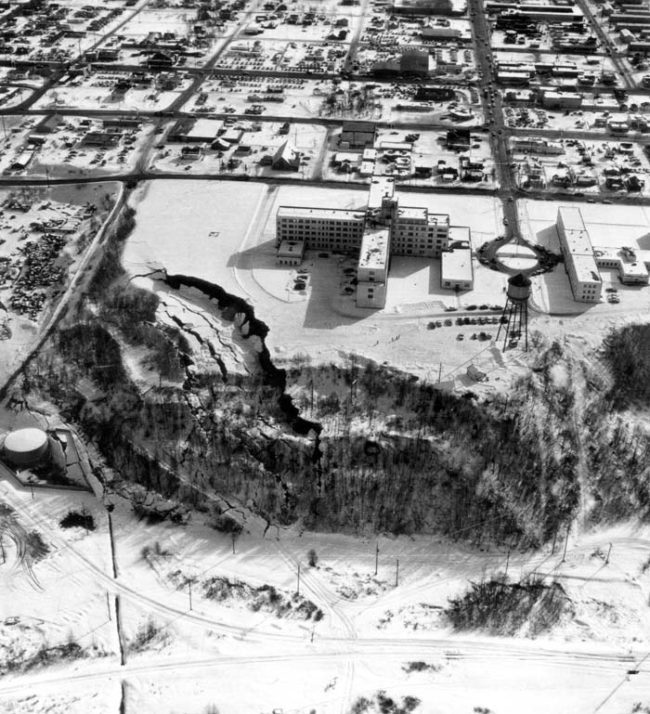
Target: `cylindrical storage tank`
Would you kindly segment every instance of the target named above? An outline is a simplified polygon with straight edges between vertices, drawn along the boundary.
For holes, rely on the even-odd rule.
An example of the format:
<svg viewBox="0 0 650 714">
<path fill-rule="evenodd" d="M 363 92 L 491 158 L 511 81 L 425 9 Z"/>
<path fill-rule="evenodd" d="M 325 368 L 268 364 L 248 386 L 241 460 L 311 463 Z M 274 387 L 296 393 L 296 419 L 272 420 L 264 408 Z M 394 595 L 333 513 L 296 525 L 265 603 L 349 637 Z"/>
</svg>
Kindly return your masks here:
<svg viewBox="0 0 650 714">
<path fill-rule="evenodd" d="M 531 280 L 519 272 L 518 274 L 508 279 L 507 295 L 510 300 L 518 302 L 523 302 L 528 300 L 531 290 Z"/>
<path fill-rule="evenodd" d="M 6 437 L 4 441 L 3 448 L 4 454 L 8 461 L 17 466 L 27 467 L 36 465 L 44 459 L 49 450 L 49 443 L 47 435 L 43 430 L 36 428 L 24 428 L 10 432 Z"/>
</svg>

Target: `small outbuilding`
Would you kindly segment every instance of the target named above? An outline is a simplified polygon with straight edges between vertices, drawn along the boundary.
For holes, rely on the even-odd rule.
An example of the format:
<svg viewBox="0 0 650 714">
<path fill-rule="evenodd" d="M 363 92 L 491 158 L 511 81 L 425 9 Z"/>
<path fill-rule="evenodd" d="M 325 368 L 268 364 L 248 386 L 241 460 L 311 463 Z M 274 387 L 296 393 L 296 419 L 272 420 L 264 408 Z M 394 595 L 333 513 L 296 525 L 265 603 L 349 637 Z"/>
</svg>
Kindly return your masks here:
<svg viewBox="0 0 650 714">
<path fill-rule="evenodd" d="M 297 266 L 301 264 L 303 259 L 305 248 L 304 241 L 292 240 L 283 240 L 279 245 L 276 256 L 276 264 L 283 265 Z"/>
</svg>

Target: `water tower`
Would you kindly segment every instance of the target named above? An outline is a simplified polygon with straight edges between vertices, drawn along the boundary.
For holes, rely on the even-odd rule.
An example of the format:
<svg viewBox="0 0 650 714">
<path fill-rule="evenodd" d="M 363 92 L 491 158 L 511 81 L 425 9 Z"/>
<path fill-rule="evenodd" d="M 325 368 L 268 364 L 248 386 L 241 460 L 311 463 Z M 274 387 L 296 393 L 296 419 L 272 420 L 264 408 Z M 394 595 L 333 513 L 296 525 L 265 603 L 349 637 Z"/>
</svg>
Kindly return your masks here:
<svg viewBox="0 0 650 714">
<path fill-rule="evenodd" d="M 519 340 L 523 335 L 526 352 L 528 348 L 528 300 L 531 290 L 531 280 L 521 272 L 508 279 L 507 298 L 496 339 L 498 343 L 501 330 L 505 325 L 505 334 L 503 346 L 503 352 L 508 348 L 509 340 Z M 507 321 L 502 320 L 506 317 Z"/>
</svg>

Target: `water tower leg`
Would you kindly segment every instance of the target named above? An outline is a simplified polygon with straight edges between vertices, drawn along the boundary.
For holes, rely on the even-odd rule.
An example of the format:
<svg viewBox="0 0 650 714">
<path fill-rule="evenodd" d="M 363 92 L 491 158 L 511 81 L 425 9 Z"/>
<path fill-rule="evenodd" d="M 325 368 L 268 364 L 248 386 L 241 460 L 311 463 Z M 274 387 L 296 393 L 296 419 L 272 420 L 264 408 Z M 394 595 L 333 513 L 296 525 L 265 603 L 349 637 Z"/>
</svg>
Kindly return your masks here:
<svg viewBox="0 0 650 714">
<path fill-rule="evenodd" d="M 507 349 L 508 342 L 508 338 L 512 328 L 513 308 L 513 304 L 508 300 L 507 306 L 509 309 L 507 319 L 505 334 L 503 352 Z"/>
<path fill-rule="evenodd" d="M 502 312 L 501 317 L 499 323 L 499 327 L 497 332 L 496 339 L 495 341 L 498 342 L 502 327 L 503 327 L 504 323 L 503 322 L 503 318 L 507 316 L 506 315 L 508 308 L 508 301 L 506 301 L 506 303 Z"/>
<path fill-rule="evenodd" d="M 522 307 L 524 324 L 525 338 L 525 351 L 528 351 L 528 305 L 526 301 Z"/>
</svg>

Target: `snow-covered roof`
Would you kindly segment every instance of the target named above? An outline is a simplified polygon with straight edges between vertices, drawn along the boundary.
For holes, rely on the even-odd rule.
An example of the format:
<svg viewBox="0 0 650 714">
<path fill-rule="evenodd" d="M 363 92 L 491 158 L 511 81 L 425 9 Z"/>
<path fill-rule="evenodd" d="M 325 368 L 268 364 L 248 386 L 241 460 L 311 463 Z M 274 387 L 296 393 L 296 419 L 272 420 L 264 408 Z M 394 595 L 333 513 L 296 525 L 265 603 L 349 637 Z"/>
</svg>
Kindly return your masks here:
<svg viewBox="0 0 650 714">
<path fill-rule="evenodd" d="M 358 269 L 381 270 L 385 269 L 388 261 L 389 243 L 389 228 L 382 226 L 366 227 L 362 240 L 358 265 Z"/>
<path fill-rule="evenodd" d="M 460 283 L 472 282 L 473 278 L 472 257 L 471 248 L 457 248 L 451 251 L 443 251 L 441 258 L 441 278 L 443 282 L 448 281 Z"/>
</svg>

